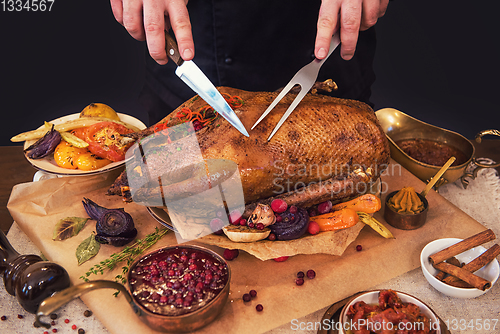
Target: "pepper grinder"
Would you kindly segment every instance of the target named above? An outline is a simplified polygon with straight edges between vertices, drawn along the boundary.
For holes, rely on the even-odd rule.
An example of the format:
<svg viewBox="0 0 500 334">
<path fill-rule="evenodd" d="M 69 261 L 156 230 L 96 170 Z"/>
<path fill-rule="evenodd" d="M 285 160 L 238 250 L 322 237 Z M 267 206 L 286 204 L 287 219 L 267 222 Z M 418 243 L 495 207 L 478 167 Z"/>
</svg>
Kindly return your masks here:
<svg viewBox="0 0 500 334">
<path fill-rule="evenodd" d="M 69 287 L 70 283 L 69 275 L 65 269 L 57 264 L 45 261 L 39 256 L 35 255 L 21 255 L 10 244 L 4 233 L 0 229 L 0 271 L 3 275 L 4 284 L 8 293 L 16 297 L 20 305 L 27 311 L 34 314 L 37 310 L 40 303 L 47 298 L 56 292 Z"/>
</svg>

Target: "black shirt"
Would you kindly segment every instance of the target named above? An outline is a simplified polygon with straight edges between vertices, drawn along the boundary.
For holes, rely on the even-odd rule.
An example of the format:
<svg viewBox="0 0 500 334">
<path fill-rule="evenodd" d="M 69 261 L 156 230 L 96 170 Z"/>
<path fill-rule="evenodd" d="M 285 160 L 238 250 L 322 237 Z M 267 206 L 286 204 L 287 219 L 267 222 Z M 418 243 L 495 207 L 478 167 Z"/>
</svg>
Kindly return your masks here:
<svg viewBox="0 0 500 334">
<path fill-rule="evenodd" d="M 193 60 L 208 77 L 215 86 L 227 86 L 250 91 L 273 91 L 285 86 L 298 70 L 314 59 L 314 46 L 317 29 L 317 22 L 321 1 L 313 0 L 304 1 L 300 0 L 190 0 L 188 5 L 195 47 L 195 56 Z M 376 78 L 372 68 L 376 44 L 375 30 L 372 28 L 360 33 L 355 55 L 351 60 L 345 61 L 340 56 L 339 46 L 321 68 L 317 81 L 331 79 L 336 82 L 339 88 L 330 95 L 359 100 L 369 104 L 370 88 Z M 151 57 L 146 56 L 146 82 L 141 99 L 147 106 L 150 124 L 157 122 L 195 94 L 190 88 L 174 74 L 176 66 L 171 60 L 165 65 L 158 65 Z"/>
</svg>

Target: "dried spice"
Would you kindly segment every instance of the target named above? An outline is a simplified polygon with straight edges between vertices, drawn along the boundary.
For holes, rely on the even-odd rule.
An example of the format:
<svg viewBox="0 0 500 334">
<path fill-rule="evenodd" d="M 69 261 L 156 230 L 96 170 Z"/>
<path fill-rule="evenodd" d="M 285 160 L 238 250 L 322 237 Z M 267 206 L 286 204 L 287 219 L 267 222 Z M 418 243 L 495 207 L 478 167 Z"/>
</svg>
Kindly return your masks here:
<svg viewBox="0 0 500 334">
<path fill-rule="evenodd" d="M 72 217 L 66 217 L 68 218 L 61 219 L 55 226 L 53 233 L 53 240 L 58 241 L 64 240 L 72 237 L 77 235 L 83 228 L 88 220 L 88 218 Z"/>
<path fill-rule="evenodd" d="M 389 206 L 399 213 L 408 214 L 416 214 L 422 212 L 424 209 L 424 204 L 417 194 L 413 187 L 404 187 L 389 200 Z"/>
<path fill-rule="evenodd" d="M 77 248 L 76 252 L 76 256 L 78 260 L 78 265 L 80 265 L 85 262 L 92 258 L 99 253 L 100 245 L 96 240 L 96 238 L 94 233 L 92 233 L 89 237 L 82 242 Z"/>
</svg>

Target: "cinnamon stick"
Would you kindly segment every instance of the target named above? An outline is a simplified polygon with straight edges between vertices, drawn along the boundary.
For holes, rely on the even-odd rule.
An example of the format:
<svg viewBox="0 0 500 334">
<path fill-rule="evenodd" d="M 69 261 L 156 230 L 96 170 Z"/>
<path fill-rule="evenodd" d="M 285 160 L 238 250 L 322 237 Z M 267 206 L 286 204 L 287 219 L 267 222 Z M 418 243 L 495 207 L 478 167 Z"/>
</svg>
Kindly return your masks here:
<svg viewBox="0 0 500 334">
<path fill-rule="evenodd" d="M 497 244 L 495 244 L 476 258 L 462 267 L 463 269 L 473 273 L 489 263 L 495 259 L 500 253 L 500 246 Z M 448 276 L 442 281 L 449 284 L 457 283 L 461 280 L 456 277 L 452 276 Z"/>
<path fill-rule="evenodd" d="M 443 262 L 432 265 L 437 269 L 459 278 L 463 281 L 478 289 L 483 290 L 483 291 L 491 287 L 491 282 L 488 281 L 462 268 Z"/>
<path fill-rule="evenodd" d="M 490 241 L 495 239 L 495 235 L 491 228 L 475 235 L 465 239 L 438 252 L 434 254 L 429 256 L 429 260 L 431 264 L 439 264 L 447 259 L 457 255 L 472 248 Z"/>
<path fill-rule="evenodd" d="M 450 264 L 454 265 L 458 267 L 462 267 L 463 264 L 455 257 L 452 257 L 446 260 L 446 262 Z M 439 271 L 435 276 L 437 279 L 443 281 L 445 278 L 447 274 L 445 272 Z"/>
</svg>

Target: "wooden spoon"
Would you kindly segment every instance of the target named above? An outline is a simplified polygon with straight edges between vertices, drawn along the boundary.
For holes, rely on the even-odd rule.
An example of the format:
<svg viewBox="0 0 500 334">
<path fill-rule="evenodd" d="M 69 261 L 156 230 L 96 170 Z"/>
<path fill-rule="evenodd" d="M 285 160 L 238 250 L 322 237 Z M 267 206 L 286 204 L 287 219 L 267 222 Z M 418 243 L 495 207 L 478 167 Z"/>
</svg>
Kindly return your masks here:
<svg viewBox="0 0 500 334">
<path fill-rule="evenodd" d="M 446 171 L 453 163 L 456 159 L 453 155 L 431 179 L 427 185 L 424 189 L 420 194 L 424 197 L 425 197 L 435 184 Z"/>
</svg>

